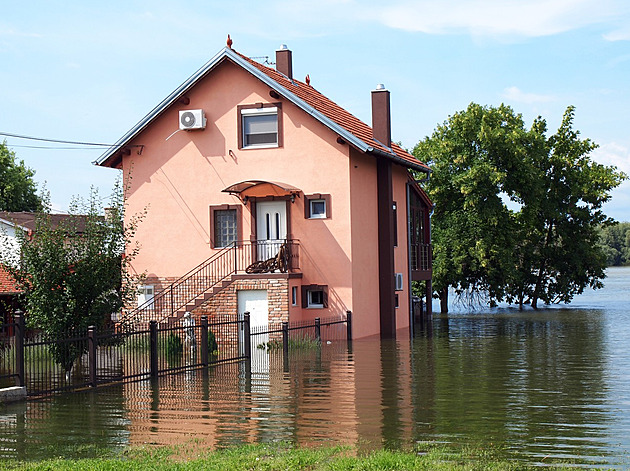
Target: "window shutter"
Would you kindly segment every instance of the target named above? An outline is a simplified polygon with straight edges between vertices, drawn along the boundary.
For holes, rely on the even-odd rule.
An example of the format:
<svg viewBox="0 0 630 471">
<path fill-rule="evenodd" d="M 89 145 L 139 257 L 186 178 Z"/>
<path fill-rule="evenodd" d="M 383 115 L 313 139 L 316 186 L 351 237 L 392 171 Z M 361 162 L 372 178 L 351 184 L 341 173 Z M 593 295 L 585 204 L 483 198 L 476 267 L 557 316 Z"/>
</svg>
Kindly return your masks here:
<svg viewBox="0 0 630 471">
<path fill-rule="evenodd" d="M 328 287 L 326 284 L 325 286 L 321 286 L 323 294 L 323 307 L 326 308 L 328 307 Z"/>
<path fill-rule="evenodd" d="M 301 286 L 301 302 L 302 308 L 307 308 L 308 306 L 308 296 L 307 292 L 308 290 L 308 286 Z"/>
</svg>

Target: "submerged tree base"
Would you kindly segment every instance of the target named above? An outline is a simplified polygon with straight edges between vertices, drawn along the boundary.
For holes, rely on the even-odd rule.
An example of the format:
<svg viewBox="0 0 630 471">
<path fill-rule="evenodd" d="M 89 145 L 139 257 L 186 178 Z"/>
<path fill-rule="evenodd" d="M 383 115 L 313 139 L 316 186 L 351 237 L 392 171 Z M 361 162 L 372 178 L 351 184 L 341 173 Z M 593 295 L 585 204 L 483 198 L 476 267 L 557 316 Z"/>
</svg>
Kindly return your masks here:
<svg viewBox="0 0 630 471">
<path fill-rule="evenodd" d="M 433 444 L 419 445 L 414 450 L 402 451 L 378 450 L 363 454 L 351 447 L 341 447 L 301 448 L 286 444 L 265 444 L 247 445 L 209 452 L 201 442 L 188 445 L 164 448 L 130 448 L 120 456 L 95 459 L 78 459 L 74 460 L 58 459 L 35 462 L 5 461 L 2 465 L 2 469 L 35 470 L 67 469 L 80 470 L 148 469 L 157 470 L 177 469 L 206 470 L 410 470 L 517 470 L 535 469 L 534 466 L 498 458 L 498 451 L 479 448 L 467 448 L 458 450 Z M 564 469 L 555 462 L 556 469 Z M 576 470 L 575 465 L 567 465 Z"/>
</svg>

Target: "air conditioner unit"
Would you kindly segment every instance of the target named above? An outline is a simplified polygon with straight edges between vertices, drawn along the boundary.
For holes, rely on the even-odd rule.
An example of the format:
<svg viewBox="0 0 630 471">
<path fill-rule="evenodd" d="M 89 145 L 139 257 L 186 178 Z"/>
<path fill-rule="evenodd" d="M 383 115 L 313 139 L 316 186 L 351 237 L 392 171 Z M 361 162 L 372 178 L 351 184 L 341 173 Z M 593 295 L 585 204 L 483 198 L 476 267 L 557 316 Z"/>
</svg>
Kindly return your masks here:
<svg viewBox="0 0 630 471">
<path fill-rule="evenodd" d="M 396 273 L 395 276 L 395 290 L 398 291 L 402 291 L 403 289 L 403 274 L 401 273 Z"/>
<path fill-rule="evenodd" d="M 206 125 L 206 120 L 204 112 L 202 109 L 197 109 L 193 110 L 183 110 L 179 111 L 179 130 L 187 130 L 204 129 Z"/>
</svg>

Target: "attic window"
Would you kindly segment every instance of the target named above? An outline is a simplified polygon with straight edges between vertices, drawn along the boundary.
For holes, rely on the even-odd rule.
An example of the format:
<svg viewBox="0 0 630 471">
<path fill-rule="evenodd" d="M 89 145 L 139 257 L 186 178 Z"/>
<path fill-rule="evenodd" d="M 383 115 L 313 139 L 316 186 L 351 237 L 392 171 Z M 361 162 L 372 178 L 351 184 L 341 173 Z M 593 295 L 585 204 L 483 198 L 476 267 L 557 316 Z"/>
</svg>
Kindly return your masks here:
<svg viewBox="0 0 630 471">
<path fill-rule="evenodd" d="M 280 103 L 260 103 L 253 105 L 243 105 L 238 107 L 239 121 L 238 125 L 239 135 L 239 148 L 244 149 L 255 148 L 282 147 L 282 117 Z"/>
</svg>

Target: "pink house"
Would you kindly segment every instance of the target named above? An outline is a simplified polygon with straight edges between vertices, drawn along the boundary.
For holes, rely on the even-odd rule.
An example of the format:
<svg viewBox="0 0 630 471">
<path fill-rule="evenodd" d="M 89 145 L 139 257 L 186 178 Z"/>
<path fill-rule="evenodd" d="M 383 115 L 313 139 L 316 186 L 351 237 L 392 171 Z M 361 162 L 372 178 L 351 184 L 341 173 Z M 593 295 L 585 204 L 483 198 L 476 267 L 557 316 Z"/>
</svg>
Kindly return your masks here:
<svg viewBox="0 0 630 471">
<path fill-rule="evenodd" d="M 317 91 L 314 87 L 293 77 L 291 51 L 284 46 L 276 52 L 276 69 L 267 67 L 233 50 L 229 44 L 165 99 L 96 161 L 98 165 L 121 170 L 132 178 L 126 197 L 129 215 L 149 209 L 135 236 L 142 246 L 133 269 L 148 276 L 140 295 L 141 312 L 129 314 L 138 319 L 180 317 L 187 309 L 196 314 L 236 316 L 237 312 L 250 311 L 253 324 L 284 320 L 296 321 L 342 316 L 352 310 L 354 338 L 376 335 L 394 338 L 398 329 L 409 328 L 412 321 L 411 280 L 425 280 L 431 293 L 430 218 L 431 203 L 409 170 L 429 174 L 429 168 L 390 140 L 390 93 L 380 85 L 372 93 L 372 128 Z M 170 295 L 162 294 L 171 285 Z"/>
</svg>

